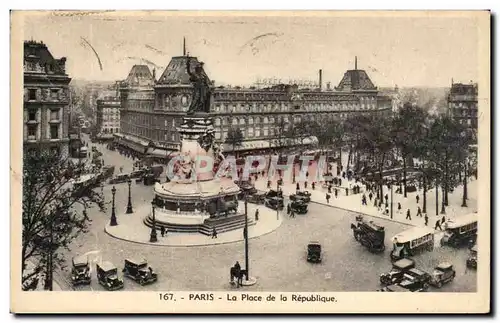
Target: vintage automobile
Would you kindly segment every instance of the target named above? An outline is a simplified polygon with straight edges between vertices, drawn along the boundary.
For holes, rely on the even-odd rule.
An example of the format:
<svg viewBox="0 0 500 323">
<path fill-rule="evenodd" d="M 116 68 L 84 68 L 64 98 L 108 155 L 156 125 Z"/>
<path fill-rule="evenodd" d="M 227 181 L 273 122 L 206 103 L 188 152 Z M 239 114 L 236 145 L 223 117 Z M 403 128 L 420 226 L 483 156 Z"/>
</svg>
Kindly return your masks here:
<svg viewBox="0 0 500 323">
<path fill-rule="evenodd" d="M 390 272 L 381 274 L 380 279 L 381 284 L 385 285 L 389 285 L 398 283 L 403 279 L 403 275 L 409 271 L 410 269 L 415 268 L 415 263 L 412 259 L 404 258 L 393 263 L 393 266 Z"/>
<path fill-rule="evenodd" d="M 456 248 L 467 244 L 471 245 L 475 244 L 477 237 L 477 226 L 478 228 L 477 217 L 475 213 L 470 214 L 458 217 L 457 218 L 448 220 L 445 225 L 445 233 L 440 242 L 442 246 L 443 245 L 448 245 Z"/>
<path fill-rule="evenodd" d="M 77 256 L 72 259 L 72 268 L 71 275 L 72 283 L 74 286 L 82 284 L 91 284 L 91 279 L 90 266 L 87 257 L 83 256 Z"/>
<path fill-rule="evenodd" d="M 271 190 L 266 193 L 264 203 L 265 206 L 270 208 L 274 210 L 282 210 L 284 207 L 284 202 L 283 195 L 282 191 L 279 191 Z"/>
<path fill-rule="evenodd" d="M 413 227 L 394 236 L 392 240 L 393 242 L 393 249 L 390 254 L 392 261 L 394 261 L 411 256 L 415 254 L 424 250 L 432 251 L 434 246 L 434 229 L 427 227 Z"/>
<path fill-rule="evenodd" d="M 111 165 L 105 165 L 107 166 L 103 166 L 99 176 L 102 181 L 112 178 L 115 170 L 115 166 Z"/>
<path fill-rule="evenodd" d="M 130 173 L 129 178 L 131 179 L 135 179 L 142 178 L 145 174 L 146 173 L 146 169 L 138 169 L 140 170 L 136 170 Z"/>
<path fill-rule="evenodd" d="M 249 196 L 253 194 L 257 193 L 257 189 L 251 183 L 247 181 L 236 181 L 237 184 L 240 189 L 240 193 L 238 195 L 238 199 L 242 200 L 246 197 L 244 196 Z"/>
<path fill-rule="evenodd" d="M 149 268 L 147 261 L 144 259 L 135 259 L 129 258 L 124 261 L 124 267 L 122 271 L 125 276 L 130 278 L 137 282 L 141 285 L 146 285 L 157 281 L 157 272 L 156 274 L 150 266 Z"/>
<path fill-rule="evenodd" d="M 105 288 L 110 291 L 116 290 L 120 289 L 124 287 L 124 283 L 122 279 L 118 277 L 118 272 L 117 267 L 107 261 L 105 261 L 100 264 L 96 264 L 97 278 L 99 283 Z"/>
<path fill-rule="evenodd" d="M 466 266 L 469 268 L 477 269 L 477 245 L 474 245 L 470 250 L 470 254 L 467 260 L 466 261 Z"/>
<path fill-rule="evenodd" d="M 432 277 L 429 283 L 434 286 L 441 288 L 443 284 L 450 282 L 455 278 L 456 273 L 454 269 L 453 270 L 453 265 L 447 262 L 443 262 L 436 266 L 432 274 Z"/>
<path fill-rule="evenodd" d="M 80 196 L 87 195 L 89 191 L 98 186 L 98 176 L 97 176 L 93 174 L 84 174 L 72 182 L 72 195 L 75 196 Z"/>
<path fill-rule="evenodd" d="M 129 174 L 125 174 L 121 173 L 123 174 L 119 174 L 114 177 L 110 179 L 109 184 L 116 184 L 123 183 L 127 182 L 130 178 L 130 176 Z"/>
<path fill-rule="evenodd" d="M 249 203 L 260 204 L 264 204 L 265 200 L 266 193 L 262 191 L 258 191 L 255 193 L 247 196 L 247 200 Z"/>
<path fill-rule="evenodd" d="M 302 200 L 296 200 L 291 202 L 291 210 L 296 214 L 306 214 L 308 211 L 308 204 Z"/>
<path fill-rule="evenodd" d="M 142 178 L 143 184 L 147 186 L 155 185 L 155 184 L 157 181 L 154 175 L 155 174 L 145 174 Z"/>
<path fill-rule="evenodd" d="M 274 197 L 268 198 L 266 197 L 264 201 L 264 205 L 274 210 L 282 210 L 284 207 L 284 202 L 283 198 L 278 197 Z"/>
<path fill-rule="evenodd" d="M 403 273 L 403 278 L 399 285 L 412 291 L 424 291 L 428 289 L 431 278 L 431 275 L 423 271 L 416 268 L 410 268 L 404 275 Z"/>
<path fill-rule="evenodd" d="M 362 245 L 366 247 L 370 252 L 375 253 L 381 252 L 385 250 L 385 227 L 378 225 L 372 221 L 365 221 L 362 215 L 357 215 L 356 218 L 356 224 L 351 224 L 351 228 L 353 231 L 354 238 Z"/>
<path fill-rule="evenodd" d="M 300 200 L 304 201 L 305 203 L 309 203 L 311 200 L 311 193 L 307 191 L 300 191 L 295 194 L 290 195 L 290 199 L 291 201 Z"/>
<path fill-rule="evenodd" d="M 320 243 L 316 241 L 312 241 L 308 244 L 307 249 L 307 261 L 313 263 L 320 263 L 322 260 L 322 248 Z"/>
</svg>

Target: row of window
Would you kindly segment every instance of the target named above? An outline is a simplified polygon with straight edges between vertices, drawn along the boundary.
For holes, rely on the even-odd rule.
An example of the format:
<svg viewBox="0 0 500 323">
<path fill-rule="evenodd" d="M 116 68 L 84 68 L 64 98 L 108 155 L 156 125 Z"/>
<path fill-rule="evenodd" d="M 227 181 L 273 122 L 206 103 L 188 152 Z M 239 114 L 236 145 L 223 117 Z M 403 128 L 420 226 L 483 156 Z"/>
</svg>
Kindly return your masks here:
<svg viewBox="0 0 500 323">
<path fill-rule="evenodd" d="M 104 134 L 112 133 L 111 134 L 115 133 L 119 133 L 120 132 L 120 128 L 116 127 L 114 128 L 103 128 L 102 131 Z"/>
<path fill-rule="evenodd" d="M 473 230 L 477 230 L 477 222 L 473 222 L 473 223 L 460 227 L 459 231 L 461 235 L 462 234 Z"/>
<path fill-rule="evenodd" d="M 35 88 L 28 88 L 27 91 L 27 99 L 30 101 L 37 101 L 42 100 L 43 97 L 42 92 L 44 90 L 40 90 Z M 49 97 L 44 99 L 55 100 L 59 100 L 60 97 L 61 89 L 55 89 L 53 88 L 49 90 Z"/>
<path fill-rule="evenodd" d="M 429 234 L 422 237 L 412 240 L 410 244 L 410 248 L 414 248 L 426 243 L 432 240 L 433 240 L 433 234 Z"/>
<path fill-rule="evenodd" d="M 38 140 L 37 135 L 39 125 L 31 125 L 31 124 L 27 126 L 27 132 L 28 140 Z M 49 127 L 49 139 L 60 139 L 59 128 L 60 130 L 60 125 L 58 124 L 51 124 Z"/>
<path fill-rule="evenodd" d="M 60 108 L 53 108 L 55 109 L 50 109 L 49 120 L 50 121 L 59 121 L 61 120 L 60 111 L 61 111 Z M 37 121 L 37 123 L 39 119 L 38 118 L 39 114 L 37 109 L 28 109 L 27 112 L 27 121 Z"/>
<path fill-rule="evenodd" d="M 231 104 L 227 105 L 223 104 L 216 104 L 214 110 L 217 113 L 233 113 L 240 112 L 238 113 L 252 112 L 256 113 L 263 112 L 285 112 L 290 110 L 290 106 L 284 103 L 266 104 L 259 104 L 255 103 L 249 104 Z M 313 112 L 328 111 L 351 110 L 360 110 L 375 109 L 377 104 L 373 101 L 372 103 L 344 103 L 340 104 L 322 103 L 312 103 L 300 105 L 300 108 Z"/>
</svg>

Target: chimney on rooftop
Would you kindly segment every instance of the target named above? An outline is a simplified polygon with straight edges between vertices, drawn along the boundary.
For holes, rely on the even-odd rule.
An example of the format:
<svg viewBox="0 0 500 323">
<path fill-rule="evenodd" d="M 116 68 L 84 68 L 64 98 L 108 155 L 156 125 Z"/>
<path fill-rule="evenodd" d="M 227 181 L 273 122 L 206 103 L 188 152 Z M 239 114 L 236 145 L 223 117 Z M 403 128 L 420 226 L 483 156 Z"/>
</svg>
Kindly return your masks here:
<svg viewBox="0 0 500 323">
<path fill-rule="evenodd" d="M 326 85 L 326 87 L 327 91 L 331 91 L 331 82 L 327 82 Z"/>
<path fill-rule="evenodd" d="M 321 92 L 322 88 L 322 69 L 319 69 L 319 89 Z"/>
<path fill-rule="evenodd" d="M 355 70 L 357 70 L 357 56 L 355 56 Z"/>
</svg>

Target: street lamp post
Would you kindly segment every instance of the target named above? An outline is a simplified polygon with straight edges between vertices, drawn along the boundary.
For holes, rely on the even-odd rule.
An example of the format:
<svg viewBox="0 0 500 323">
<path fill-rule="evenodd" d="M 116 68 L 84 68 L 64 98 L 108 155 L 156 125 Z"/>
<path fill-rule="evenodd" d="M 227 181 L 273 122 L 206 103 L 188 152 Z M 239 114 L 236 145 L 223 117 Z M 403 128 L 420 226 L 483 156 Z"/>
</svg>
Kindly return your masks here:
<svg viewBox="0 0 500 323">
<path fill-rule="evenodd" d="M 134 212 L 133 211 L 131 199 L 131 183 L 132 183 L 131 179 L 128 179 L 128 202 L 126 212 L 126 214 L 130 214 Z"/>
<path fill-rule="evenodd" d="M 277 210 L 277 220 L 279 220 L 279 204 L 275 207 L 277 207 L 276 212 Z M 277 195 L 279 192 L 280 187 L 279 182 L 279 178 L 277 181 Z"/>
<path fill-rule="evenodd" d="M 111 215 L 110 226 L 116 226 L 118 225 L 115 210 L 115 199 L 116 189 L 114 185 L 111 191 L 112 193 L 112 211 Z"/>
<path fill-rule="evenodd" d="M 466 203 L 467 197 L 467 184 L 468 176 L 467 171 L 468 163 L 467 158 L 464 163 L 464 170 L 463 189 L 463 199 L 461 207 L 467 207 L 467 201 Z"/>
<path fill-rule="evenodd" d="M 157 238 L 156 226 L 155 211 L 156 198 L 154 198 L 151 203 L 152 207 L 152 226 L 150 236 L 150 242 L 156 242 L 158 241 Z"/>
<path fill-rule="evenodd" d="M 436 191 L 435 193 L 436 197 L 436 203 L 435 201 L 436 207 L 436 211 L 435 209 L 436 215 L 437 216 L 440 214 L 438 213 L 439 211 L 438 194 L 438 183 L 436 178 L 435 192 Z"/>
<path fill-rule="evenodd" d="M 245 194 L 244 206 L 245 208 L 245 226 L 244 230 L 245 248 L 245 259 L 246 277 L 247 282 L 249 279 L 249 262 L 248 243 L 248 215 L 247 198 L 247 194 Z"/>
<path fill-rule="evenodd" d="M 393 219 L 393 186 L 394 186 L 392 182 L 390 185 L 391 198 L 391 202 L 390 207 L 391 207 L 390 212 L 390 218 Z"/>
</svg>

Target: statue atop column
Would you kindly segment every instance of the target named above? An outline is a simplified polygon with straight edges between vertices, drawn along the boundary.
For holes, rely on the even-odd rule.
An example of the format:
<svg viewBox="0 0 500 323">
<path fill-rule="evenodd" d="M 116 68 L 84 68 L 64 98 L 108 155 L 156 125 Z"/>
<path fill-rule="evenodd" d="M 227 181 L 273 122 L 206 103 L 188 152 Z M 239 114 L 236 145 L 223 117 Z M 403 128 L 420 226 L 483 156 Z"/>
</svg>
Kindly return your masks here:
<svg viewBox="0 0 500 323">
<path fill-rule="evenodd" d="M 187 112 L 188 115 L 192 115 L 196 112 L 210 113 L 210 101 L 212 92 L 211 83 L 208 77 L 203 70 L 203 63 L 201 62 L 195 66 L 193 73 L 191 70 L 191 62 L 192 58 L 188 56 L 187 59 L 187 71 L 194 89 L 193 92 L 193 97 L 191 103 Z"/>
</svg>

